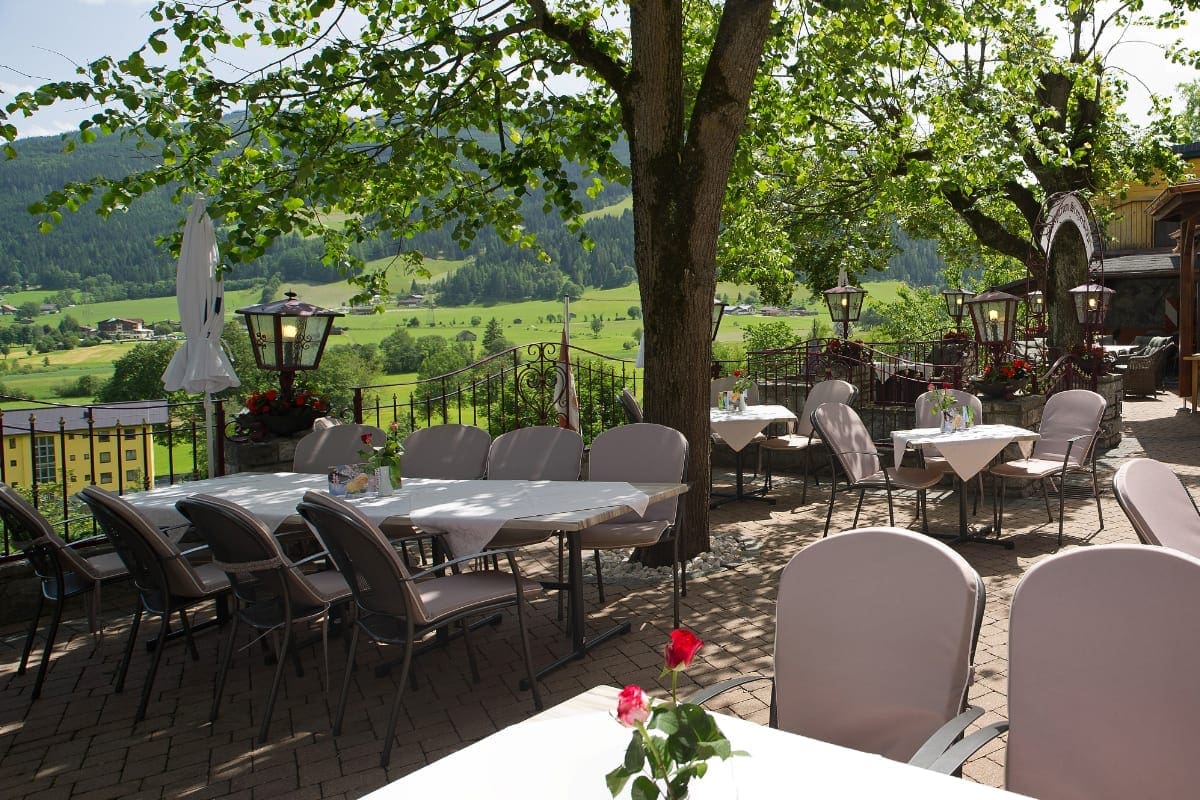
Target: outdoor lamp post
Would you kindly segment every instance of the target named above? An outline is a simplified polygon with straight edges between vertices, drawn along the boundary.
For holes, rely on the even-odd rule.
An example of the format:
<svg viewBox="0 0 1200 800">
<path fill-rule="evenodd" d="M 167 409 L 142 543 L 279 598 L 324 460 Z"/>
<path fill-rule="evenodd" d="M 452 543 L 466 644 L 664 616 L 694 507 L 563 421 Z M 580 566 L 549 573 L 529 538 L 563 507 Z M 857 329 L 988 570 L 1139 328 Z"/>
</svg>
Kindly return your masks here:
<svg viewBox="0 0 1200 800">
<path fill-rule="evenodd" d="M 848 339 L 851 323 L 859 321 L 862 306 L 866 292 L 861 288 L 847 284 L 846 273 L 844 269 L 840 271 L 838 285 L 823 292 L 833 324 L 841 326 L 841 339 Z"/>
<path fill-rule="evenodd" d="M 992 356 L 993 362 L 999 360 L 1008 346 L 1012 343 L 1015 337 L 1015 328 L 1019 299 L 1012 295 L 992 288 L 966 302 L 972 321 L 977 341 L 986 347 Z"/>
<path fill-rule="evenodd" d="M 1091 346 L 1094 335 L 1103 324 L 1111 304 L 1111 299 L 1115 291 L 1095 282 L 1089 282 L 1070 290 L 1076 313 L 1077 320 L 1084 330 L 1087 343 Z"/>
<path fill-rule="evenodd" d="M 961 325 L 963 317 L 966 312 L 965 302 L 972 296 L 970 292 L 960 287 L 955 288 L 948 288 L 941 293 L 945 300 L 948 315 L 954 320 L 956 331 L 961 331 Z"/>
<path fill-rule="evenodd" d="M 1032 290 L 1026 296 L 1026 301 L 1029 315 L 1034 318 L 1040 321 L 1044 316 L 1046 312 L 1045 299 L 1044 293 L 1040 290 Z"/>
<path fill-rule="evenodd" d="M 292 398 L 296 370 L 315 370 L 318 366 L 335 317 L 344 316 L 340 313 L 297 300 L 296 293 L 288 291 L 284 299 L 239 309 L 235 312 L 244 316 L 257 366 L 262 369 L 280 372 L 281 395 L 286 399 Z"/>
<path fill-rule="evenodd" d="M 726 305 L 724 301 L 714 298 L 712 310 L 711 333 L 711 341 L 715 341 L 719 330 L 720 325 Z"/>
</svg>

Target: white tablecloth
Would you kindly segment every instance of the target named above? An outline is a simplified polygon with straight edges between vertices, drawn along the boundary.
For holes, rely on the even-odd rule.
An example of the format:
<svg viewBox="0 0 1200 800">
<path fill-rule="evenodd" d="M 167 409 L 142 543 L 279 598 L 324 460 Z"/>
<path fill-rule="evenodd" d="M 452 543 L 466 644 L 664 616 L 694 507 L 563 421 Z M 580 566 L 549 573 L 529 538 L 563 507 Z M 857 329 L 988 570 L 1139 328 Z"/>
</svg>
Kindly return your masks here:
<svg viewBox="0 0 1200 800">
<path fill-rule="evenodd" d="M 1036 432 L 1010 425 L 986 424 L 943 434 L 939 428 L 923 428 L 892 431 L 895 466 L 900 466 L 906 447 L 911 446 L 916 448 L 935 446 L 958 476 L 965 480 L 975 475 L 1011 442 L 1017 442 L 1026 458 L 1031 451 L 1032 443 L 1040 436 Z"/>
<path fill-rule="evenodd" d="M 350 502 L 377 525 L 394 518 L 408 520 L 425 530 L 445 532 L 447 544 L 455 554 L 478 553 L 505 523 L 516 519 L 603 508 L 626 508 L 642 515 L 650 502 L 647 494 L 628 483 L 577 481 L 450 481 L 406 478 L 401 487 L 389 496 L 358 498 Z M 296 507 L 306 490 L 327 490 L 327 478 L 323 475 L 292 473 L 240 473 L 234 475 L 178 484 L 124 497 L 156 525 L 171 526 L 187 522 L 175 508 L 176 501 L 202 492 L 242 505 L 274 531 L 286 521 L 298 521 Z"/>
<path fill-rule="evenodd" d="M 477 800 L 531 796 L 577 800 L 612 800 L 603 776 L 620 764 L 632 733 L 615 721 L 616 689 L 599 686 L 537 716 L 500 731 L 371 793 L 365 800 L 403 800 L 449 795 Z M 823 798 L 921 798 L 925 800 L 1019 797 L 1012 793 L 774 729 L 722 714 L 713 714 L 734 750 L 743 750 L 749 755 L 708 762 L 709 772 L 689 785 L 690 797 L 699 800 L 756 800 L 790 794 Z M 619 797 L 630 798 L 630 784 Z"/>
<path fill-rule="evenodd" d="M 796 421 L 796 415 L 784 405 L 749 405 L 746 411 L 734 411 L 710 408 L 710 420 L 712 431 L 720 436 L 735 452 L 743 449 L 768 425 L 774 422 Z"/>
</svg>

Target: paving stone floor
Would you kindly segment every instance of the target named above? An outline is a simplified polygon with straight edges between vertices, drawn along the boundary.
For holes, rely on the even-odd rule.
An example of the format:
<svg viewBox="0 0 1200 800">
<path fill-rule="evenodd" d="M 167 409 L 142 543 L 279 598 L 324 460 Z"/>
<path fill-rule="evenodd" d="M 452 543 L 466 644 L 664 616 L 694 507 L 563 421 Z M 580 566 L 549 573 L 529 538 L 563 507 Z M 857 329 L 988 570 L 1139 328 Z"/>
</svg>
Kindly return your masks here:
<svg viewBox="0 0 1200 800">
<path fill-rule="evenodd" d="M 0 632 L 0 798 L 231 797 L 354 798 L 532 714 L 530 694 L 517 689 L 521 668 L 512 616 L 474 636 L 484 679 L 472 685 L 460 642 L 417 659 L 418 690 L 408 692 L 389 769 L 378 767 L 378 753 L 394 682 L 371 669 L 383 656 L 362 645 L 343 734 L 335 741 L 329 730 L 334 698 L 323 689 L 319 647 L 303 652 L 304 677 L 289 669 L 266 745 L 254 741 L 271 675 L 256 644 L 235 654 L 219 719 L 210 725 L 208 713 L 220 634 L 199 634 L 200 661 L 192 661 L 178 642 L 165 652 L 146 721 L 132 724 L 149 657 L 139 645 L 124 693 L 115 695 L 111 687 L 128 623 L 129 595 L 108 592 L 103 612 L 106 634 L 98 646 L 88 633 L 80 606 L 71 605 L 40 701 L 28 702 L 34 673 L 15 674 L 24 631 L 13 626 Z M 743 564 L 693 580 L 683 602 L 685 623 L 708 642 L 686 679 L 704 685 L 745 672 L 770 672 L 777 573 L 797 551 L 821 535 L 827 496 L 825 483 L 799 508 L 799 482 L 785 476 L 776 486 L 777 504 L 734 502 L 712 512 L 711 530 L 755 537 L 762 547 Z M 1065 548 L 1137 540 L 1108 488 L 1112 471 L 1124 457 L 1143 455 L 1171 462 L 1194 493 L 1200 484 L 1200 418 L 1180 412 L 1177 397 L 1168 393 L 1151 400 L 1124 402 L 1124 442 L 1101 457 L 1102 506 L 1107 527 L 1099 532 L 1095 503 L 1082 489 L 1068 491 Z M 1014 551 L 970 543 L 957 548 L 983 577 L 989 592 L 970 701 L 987 709 L 983 724 L 1005 716 L 1009 598 L 1027 568 L 1056 550 L 1057 523 L 1047 523 L 1040 498 L 1033 496 L 1008 503 L 1005 530 L 1015 535 Z M 601 609 L 593 588 L 587 599 L 594 630 L 620 618 L 632 620 L 634 630 L 548 678 L 542 686 L 548 706 L 597 684 L 639 683 L 662 694 L 661 653 L 670 628 L 669 584 L 611 586 L 608 605 Z M 544 663 L 567 646 L 550 597 L 534 603 L 531 633 L 535 660 Z M 715 706 L 731 714 L 766 723 L 769 688 L 726 695 Z M 1001 740 L 971 761 L 964 770 L 968 779 L 1001 786 L 1004 748 Z M 954 526 L 958 502 L 946 488 L 930 496 L 933 525 Z M 522 558 L 527 573 L 548 572 L 553 566 L 553 549 L 545 545 Z M 886 507 L 879 499 L 868 503 L 861 524 L 886 524 Z M 336 640 L 331 648 L 333 684 L 341 681 L 344 651 Z M 850 527 L 853 502 L 835 509 L 834 531 Z M 903 525 L 913 503 L 902 497 Z"/>
</svg>

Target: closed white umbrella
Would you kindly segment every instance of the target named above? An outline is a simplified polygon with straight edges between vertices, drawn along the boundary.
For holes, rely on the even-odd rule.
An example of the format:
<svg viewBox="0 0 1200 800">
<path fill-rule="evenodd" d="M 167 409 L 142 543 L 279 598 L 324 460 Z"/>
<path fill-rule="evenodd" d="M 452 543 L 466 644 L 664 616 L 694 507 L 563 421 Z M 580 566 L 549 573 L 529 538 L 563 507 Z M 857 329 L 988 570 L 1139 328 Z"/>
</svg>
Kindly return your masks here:
<svg viewBox="0 0 1200 800">
<path fill-rule="evenodd" d="M 206 202 L 203 196 L 197 195 L 192 205 L 184 230 L 177 272 L 177 298 L 181 324 L 186 340 L 174 355 L 163 375 L 164 388 L 171 391 L 182 390 L 192 393 L 203 393 L 206 418 L 206 441 L 208 446 L 209 476 L 214 473 L 212 408 L 211 394 L 241 384 L 221 346 L 221 338 L 224 322 L 224 288 L 216 273 L 219 256 L 213 224 L 206 212 Z"/>
</svg>

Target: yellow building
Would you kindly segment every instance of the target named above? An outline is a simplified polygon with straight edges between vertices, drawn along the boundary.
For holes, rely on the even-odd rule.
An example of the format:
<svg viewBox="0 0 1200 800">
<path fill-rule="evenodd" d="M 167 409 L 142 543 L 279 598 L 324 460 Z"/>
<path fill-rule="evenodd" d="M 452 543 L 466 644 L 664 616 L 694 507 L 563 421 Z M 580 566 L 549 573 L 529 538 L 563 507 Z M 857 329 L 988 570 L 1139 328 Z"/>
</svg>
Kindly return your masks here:
<svg viewBox="0 0 1200 800">
<path fill-rule="evenodd" d="M 1146 212 L 1149 205 L 1167 186 L 1166 181 L 1152 181 L 1145 185 L 1133 185 L 1128 188 L 1123 198 L 1115 198 L 1107 204 L 1113 215 L 1105 227 L 1106 240 L 1105 247 L 1106 257 L 1151 250 L 1169 251 L 1177 244 L 1171 237 L 1171 233 L 1178 230 L 1178 223 L 1157 222 Z M 1174 148 L 1189 167 L 1184 180 L 1200 178 L 1200 141 Z"/>
<path fill-rule="evenodd" d="M 155 473 L 153 433 L 156 425 L 160 431 L 170 418 L 165 401 L 144 401 L 90 406 L 48 406 L 7 410 L 0 414 L 0 479 L 13 486 L 28 487 L 50 484 L 64 489 L 67 497 L 88 485 L 94 484 L 113 491 L 134 491 L 150 487 Z"/>
</svg>

